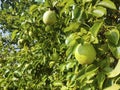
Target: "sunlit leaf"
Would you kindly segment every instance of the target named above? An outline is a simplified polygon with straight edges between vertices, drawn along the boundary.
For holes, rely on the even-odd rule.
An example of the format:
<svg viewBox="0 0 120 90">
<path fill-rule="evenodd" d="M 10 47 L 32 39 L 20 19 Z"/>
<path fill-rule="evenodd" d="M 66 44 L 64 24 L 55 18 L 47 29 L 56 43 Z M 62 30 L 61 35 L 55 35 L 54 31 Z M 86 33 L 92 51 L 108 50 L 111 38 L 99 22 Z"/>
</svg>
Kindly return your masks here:
<svg viewBox="0 0 120 90">
<path fill-rule="evenodd" d="M 71 61 L 67 63 L 66 68 L 67 69 L 73 68 L 76 63 L 75 61 Z"/>
<path fill-rule="evenodd" d="M 118 76 L 120 73 L 120 60 L 118 60 L 118 62 L 114 69 L 109 73 L 108 77 L 111 78 Z"/>
<path fill-rule="evenodd" d="M 63 85 L 61 81 L 54 81 L 53 84 L 55 86 L 62 86 Z"/>
<path fill-rule="evenodd" d="M 89 79 L 90 81 L 90 77 L 91 78 L 95 75 L 97 74 L 98 68 L 93 68 L 95 69 L 90 70 L 92 71 L 86 72 L 83 74 L 84 75 L 78 76 L 78 80 L 79 78 L 82 83 L 82 79 L 83 81 L 86 77 L 88 81 Z"/>
<path fill-rule="evenodd" d="M 37 8 L 37 5 L 33 4 L 35 5 L 30 6 L 30 8 L 29 9 L 31 15 Z"/>
<path fill-rule="evenodd" d="M 100 6 L 96 7 L 93 11 L 93 15 L 95 15 L 97 17 L 101 17 L 106 14 L 106 8 Z"/>
<path fill-rule="evenodd" d="M 64 32 L 73 31 L 75 31 L 79 28 L 80 24 L 81 23 L 73 22 L 75 23 L 70 23 L 70 25 L 64 29 Z"/>
<path fill-rule="evenodd" d="M 116 7 L 114 3 L 110 0 L 104 0 L 100 2 L 97 4 L 111 9 L 116 9 Z"/>
<path fill-rule="evenodd" d="M 16 35 L 18 31 L 19 30 L 14 30 L 12 33 L 12 38 L 11 36 L 12 40 L 14 40 Z"/>
<path fill-rule="evenodd" d="M 61 10 L 60 15 L 64 12 L 66 12 L 66 13 L 70 10 L 66 10 L 71 6 L 74 5 L 74 0 L 69 0 L 69 3 L 68 0 L 65 0 L 63 1 L 58 5 L 63 6 L 65 7 Z"/>
<path fill-rule="evenodd" d="M 74 19 L 78 18 L 80 14 L 80 10 L 81 10 L 78 6 L 74 5 L 73 5 L 72 18 L 73 19 Z"/>
<path fill-rule="evenodd" d="M 114 84 L 110 86 L 102 90 L 119 90 L 120 89 L 120 85 L 116 84 Z"/>
<path fill-rule="evenodd" d="M 100 29 L 103 24 L 103 21 L 101 19 L 100 21 L 96 21 L 90 29 L 90 31 L 94 37 L 97 37 L 98 33 Z"/>
<path fill-rule="evenodd" d="M 44 2 L 44 0 L 35 0 L 35 2 L 39 3 Z"/>
<path fill-rule="evenodd" d="M 69 59 L 73 53 L 74 49 L 74 46 L 72 46 L 68 48 L 66 52 L 66 55 Z"/>
<path fill-rule="evenodd" d="M 84 0 L 82 1 L 86 3 L 87 2 L 91 2 L 93 0 Z"/>
</svg>

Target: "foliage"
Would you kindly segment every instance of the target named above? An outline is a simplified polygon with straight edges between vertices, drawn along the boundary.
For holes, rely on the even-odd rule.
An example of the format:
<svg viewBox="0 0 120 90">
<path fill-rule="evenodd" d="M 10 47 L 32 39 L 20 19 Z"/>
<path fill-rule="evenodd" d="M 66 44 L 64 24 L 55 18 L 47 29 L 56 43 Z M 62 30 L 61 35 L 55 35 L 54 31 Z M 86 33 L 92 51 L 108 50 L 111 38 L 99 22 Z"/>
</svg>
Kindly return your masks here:
<svg viewBox="0 0 120 90">
<path fill-rule="evenodd" d="M 120 23 L 119 25 L 120 19 L 120 13 L 119 9 L 120 1 L 118 0 L 58 0 L 1 0 L 0 19 L 0 28 L 2 31 L 0 35 L 0 90 L 104 90 L 102 89 L 108 90 L 112 89 L 114 90 L 120 89 L 120 57 Z M 92 64 L 84 65 L 80 65 L 76 59 L 75 60 L 74 52 L 77 45 L 87 43 L 85 42 L 91 43 L 94 47 L 97 53 L 97 56 L 95 60 Z M 56 11 L 57 17 L 57 22 L 53 25 L 45 25 L 43 22 L 43 15 L 49 8 Z"/>
</svg>

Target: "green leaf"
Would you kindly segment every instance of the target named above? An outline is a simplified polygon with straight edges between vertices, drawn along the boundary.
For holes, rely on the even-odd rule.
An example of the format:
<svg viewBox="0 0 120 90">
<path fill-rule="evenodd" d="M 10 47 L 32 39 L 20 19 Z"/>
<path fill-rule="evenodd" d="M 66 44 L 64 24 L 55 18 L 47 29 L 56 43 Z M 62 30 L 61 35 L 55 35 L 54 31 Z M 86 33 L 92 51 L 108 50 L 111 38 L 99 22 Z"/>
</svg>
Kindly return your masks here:
<svg viewBox="0 0 120 90">
<path fill-rule="evenodd" d="M 31 5 L 29 9 L 29 13 L 32 14 L 36 9 L 37 11 L 37 5 L 33 4 L 35 5 Z"/>
<path fill-rule="evenodd" d="M 65 43 L 67 46 L 73 46 L 78 42 L 76 40 L 78 37 L 77 33 L 73 33 L 71 34 L 66 38 Z"/>
<path fill-rule="evenodd" d="M 98 33 L 100 29 L 103 24 L 103 21 L 101 19 L 100 21 L 96 21 L 92 27 L 91 26 L 90 31 L 94 37 L 97 37 Z"/>
<path fill-rule="evenodd" d="M 86 16 L 84 10 L 84 8 L 81 8 L 79 17 L 78 18 L 78 22 L 82 22 L 80 21 Z"/>
<path fill-rule="evenodd" d="M 88 81 L 89 80 L 93 77 L 93 76 L 97 74 L 98 68 L 97 66 L 96 68 L 95 68 L 88 72 L 86 72 L 83 74 L 79 76 L 78 74 L 78 80 L 80 80 L 82 82 L 86 77 Z"/>
<path fill-rule="evenodd" d="M 15 37 L 17 32 L 18 32 L 18 30 L 14 30 L 12 33 L 12 38 L 11 36 L 12 40 L 14 40 Z"/>
<path fill-rule="evenodd" d="M 97 67 L 93 64 L 92 64 L 88 66 L 85 71 L 88 72 L 93 70 Z"/>
<path fill-rule="evenodd" d="M 65 70 L 66 66 L 65 62 L 63 65 L 62 63 L 59 67 L 60 71 L 63 72 Z"/>
<path fill-rule="evenodd" d="M 108 45 L 110 50 L 112 53 L 116 58 L 120 58 L 120 45 L 115 46 L 115 45 L 109 43 Z"/>
<path fill-rule="evenodd" d="M 116 84 L 113 84 L 113 85 L 106 88 L 103 90 L 119 90 L 120 89 L 120 85 Z"/>
<path fill-rule="evenodd" d="M 35 0 L 35 2 L 40 3 L 44 2 L 44 0 Z"/>
<path fill-rule="evenodd" d="M 67 27 L 64 29 L 64 32 L 73 31 L 77 30 L 79 28 L 80 24 L 80 23 L 75 22 L 73 23 L 72 23 Z"/>
<path fill-rule="evenodd" d="M 104 0 L 100 2 L 97 4 L 111 9 L 116 9 L 116 7 L 114 3 L 110 0 Z"/>
<path fill-rule="evenodd" d="M 68 90 L 68 87 L 64 86 L 62 86 L 60 90 Z"/>
<path fill-rule="evenodd" d="M 77 6 L 75 5 L 73 5 L 72 18 L 72 19 L 76 18 L 75 19 L 79 17 L 81 9 Z"/>
<path fill-rule="evenodd" d="M 61 10 L 60 15 L 61 16 L 63 12 L 68 11 L 65 13 L 68 13 L 69 12 L 68 7 L 72 6 L 73 4 L 74 6 L 74 0 L 69 0 L 69 3 L 68 0 L 63 0 L 61 4 L 60 2 L 60 6 L 64 6 L 65 7 Z"/>
<path fill-rule="evenodd" d="M 108 30 L 110 31 L 106 32 L 106 36 L 109 42 L 111 42 L 113 44 L 117 45 L 119 40 L 119 31 L 116 29 L 111 29 L 113 30 Z"/>
<path fill-rule="evenodd" d="M 55 86 L 62 86 L 63 85 L 61 81 L 54 81 L 53 84 Z"/>
<path fill-rule="evenodd" d="M 46 7 L 52 7 L 52 3 L 51 0 L 45 0 L 44 4 L 45 4 Z"/>
<path fill-rule="evenodd" d="M 72 54 L 73 54 L 74 50 L 74 46 L 72 46 L 68 48 L 66 52 L 66 55 L 69 59 Z"/>
<path fill-rule="evenodd" d="M 83 0 L 84 3 L 93 1 L 91 0 Z"/>
<path fill-rule="evenodd" d="M 106 14 L 106 8 L 99 6 L 97 7 L 93 10 L 93 15 L 97 17 L 101 17 Z"/>
<path fill-rule="evenodd" d="M 120 73 L 120 60 L 118 60 L 118 62 L 114 69 L 109 73 L 108 77 L 111 78 L 118 76 Z"/>
<path fill-rule="evenodd" d="M 69 61 L 66 66 L 67 69 L 73 68 L 76 63 L 76 62 L 72 60 L 73 61 Z"/>
<path fill-rule="evenodd" d="M 98 72 L 97 78 L 97 82 L 99 86 L 99 89 L 102 90 L 104 81 L 105 81 L 105 74 L 101 72 L 99 74 Z"/>
</svg>

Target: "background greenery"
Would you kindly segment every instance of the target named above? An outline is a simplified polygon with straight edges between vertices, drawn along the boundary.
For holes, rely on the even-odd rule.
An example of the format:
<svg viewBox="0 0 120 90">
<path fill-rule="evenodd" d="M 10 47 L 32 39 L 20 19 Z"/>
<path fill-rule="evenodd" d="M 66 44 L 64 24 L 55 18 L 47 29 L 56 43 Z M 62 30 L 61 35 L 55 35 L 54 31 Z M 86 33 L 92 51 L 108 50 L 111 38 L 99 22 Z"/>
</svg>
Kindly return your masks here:
<svg viewBox="0 0 120 90">
<path fill-rule="evenodd" d="M 120 11 L 119 9 L 120 1 L 118 0 L 60 0 L 5 0 L 1 0 L 0 19 L 0 28 L 2 31 L 0 35 L 0 90 L 104 90 L 116 90 L 120 89 L 120 74 L 119 76 L 120 70 L 120 32 Z M 84 42 L 88 42 L 92 44 L 95 48 L 97 53 L 97 58 L 92 64 L 88 65 L 80 65 L 74 56 L 74 52 L 76 45 L 84 43 Z M 57 22 L 53 25 L 45 25 L 42 20 L 43 13 L 49 8 L 56 11 L 57 17 Z"/>
</svg>

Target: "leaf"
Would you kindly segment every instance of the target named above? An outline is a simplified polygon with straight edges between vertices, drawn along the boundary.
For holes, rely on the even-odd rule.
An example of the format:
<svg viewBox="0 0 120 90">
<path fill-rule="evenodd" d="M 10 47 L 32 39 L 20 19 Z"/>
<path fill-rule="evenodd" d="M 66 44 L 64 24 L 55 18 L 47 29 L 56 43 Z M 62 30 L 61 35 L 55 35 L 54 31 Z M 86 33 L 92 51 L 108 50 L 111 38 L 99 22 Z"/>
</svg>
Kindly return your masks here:
<svg viewBox="0 0 120 90">
<path fill-rule="evenodd" d="M 40 3 L 44 2 L 44 0 L 35 0 L 35 2 Z"/>
<path fill-rule="evenodd" d="M 55 86 L 62 86 L 63 85 L 61 81 L 54 81 L 53 84 Z"/>
<path fill-rule="evenodd" d="M 97 7 L 93 10 L 93 15 L 97 17 L 101 17 L 106 14 L 106 8 L 99 6 Z"/>
<path fill-rule="evenodd" d="M 85 14 L 84 8 L 81 8 L 79 17 L 78 18 L 78 22 L 82 22 L 80 21 L 85 18 L 86 15 Z"/>
<path fill-rule="evenodd" d="M 116 45 L 118 44 L 119 38 L 119 31 L 117 29 L 113 29 L 109 31 L 106 33 L 106 36 L 110 42 Z"/>
<path fill-rule="evenodd" d="M 68 87 L 64 86 L 62 86 L 60 90 L 68 90 Z"/>
<path fill-rule="evenodd" d="M 100 2 L 97 4 L 111 9 L 116 9 L 116 7 L 114 3 L 110 0 L 104 0 Z"/>
<path fill-rule="evenodd" d="M 94 37 L 97 37 L 97 35 L 102 25 L 103 25 L 103 21 L 101 19 L 100 21 L 96 21 L 92 27 L 91 26 L 90 31 Z"/>
<path fill-rule="evenodd" d="M 68 48 L 66 52 L 66 55 L 69 59 L 73 53 L 74 49 L 74 46 L 72 46 Z"/>
<path fill-rule="evenodd" d="M 51 0 L 45 0 L 44 4 L 45 4 L 46 7 L 52 7 L 52 3 Z"/>
<path fill-rule="evenodd" d="M 18 30 L 14 30 L 12 33 L 12 38 L 11 36 L 12 40 L 14 40 L 15 37 L 17 32 L 18 32 Z"/>
<path fill-rule="evenodd" d="M 79 73 L 78 78 L 81 82 L 86 78 L 88 79 L 86 80 L 90 80 L 93 76 L 97 74 L 98 68 L 97 66 L 96 68 L 95 68 L 88 72 L 83 73 L 85 74 L 80 75 Z"/>
<path fill-rule="evenodd" d="M 86 69 L 85 71 L 88 72 L 93 70 L 97 67 L 93 64 L 90 64 Z"/>
<path fill-rule="evenodd" d="M 31 14 L 37 9 L 37 5 L 33 4 L 35 5 L 31 5 L 29 9 L 30 12 L 29 13 Z"/>
<path fill-rule="evenodd" d="M 73 68 L 76 63 L 75 61 L 69 61 L 66 66 L 66 68 L 67 70 L 71 68 Z"/>
<path fill-rule="evenodd" d="M 74 82 L 76 80 L 77 76 L 75 73 L 73 76 L 72 74 L 71 81 Z"/>
<path fill-rule="evenodd" d="M 65 62 L 63 65 L 62 63 L 59 67 L 60 71 L 63 72 L 65 70 L 66 66 Z"/>
<path fill-rule="evenodd" d="M 83 0 L 84 3 L 93 1 L 91 0 Z"/>
<path fill-rule="evenodd" d="M 108 77 L 111 78 L 118 76 L 120 73 L 120 60 L 118 60 L 118 62 L 115 68 L 109 73 Z"/>
<path fill-rule="evenodd" d="M 73 5 L 72 18 L 72 19 L 76 18 L 75 19 L 79 17 L 81 9 L 77 6 L 75 5 Z"/>
<path fill-rule="evenodd" d="M 61 16 L 63 12 L 69 13 L 68 7 L 72 6 L 73 4 L 74 6 L 74 0 L 69 0 L 69 3 L 68 0 L 63 0 L 62 3 L 61 3 L 58 5 L 63 7 L 63 8 L 60 12 L 60 16 Z"/>
<path fill-rule="evenodd" d="M 77 30 L 79 28 L 80 24 L 80 23 L 75 22 L 73 23 L 72 23 L 67 27 L 64 29 L 64 32 L 73 31 Z"/>
<path fill-rule="evenodd" d="M 101 72 L 99 74 L 98 72 L 97 78 L 97 82 L 100 90 L 102 90 L 104 81 L 105 81 L 105 74 Z"/>
<path fill-rule="evenodd" d="M 104 89 L 105 90 L 119 90 L 120 89 L 120 85 L 116 84 L 113 84 L 113 85 Z"/>
<path fill-rule="evenodd" d="M 78 42 L 76 40 L 78 37 L 77 33 L 73 33 L 71 34 L 66 38 L 65 43 L 67 46 L 73 46 Z"/>
<path fill-rule="evenodd" d="M 120 45 L 115 46 L 115 45 L 109 43 L 108 46 L 113 55 L 117 58 L 120 58 Z"/>
</svg>

